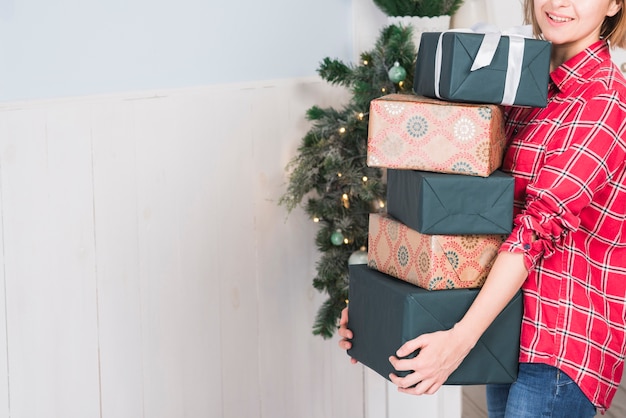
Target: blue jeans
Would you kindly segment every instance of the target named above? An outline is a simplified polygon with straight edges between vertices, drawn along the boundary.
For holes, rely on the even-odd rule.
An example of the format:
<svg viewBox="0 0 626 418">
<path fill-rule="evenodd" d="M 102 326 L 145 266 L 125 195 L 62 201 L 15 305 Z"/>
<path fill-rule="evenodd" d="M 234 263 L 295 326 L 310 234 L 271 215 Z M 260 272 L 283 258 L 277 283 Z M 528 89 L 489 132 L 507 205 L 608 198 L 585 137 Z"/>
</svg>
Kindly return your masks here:
<svg viewBox="0 0 626 418">
<path fill-rule="evenodd" d="M 592 418 L 597 414 L 594 406 L 571 378 L 557 368 L 543 364 L 537 364 L 521 363 L 517 379 L 513 384 L 492 384 L 486 386 L 488 414 L 489 418 Z"/>
</svg>

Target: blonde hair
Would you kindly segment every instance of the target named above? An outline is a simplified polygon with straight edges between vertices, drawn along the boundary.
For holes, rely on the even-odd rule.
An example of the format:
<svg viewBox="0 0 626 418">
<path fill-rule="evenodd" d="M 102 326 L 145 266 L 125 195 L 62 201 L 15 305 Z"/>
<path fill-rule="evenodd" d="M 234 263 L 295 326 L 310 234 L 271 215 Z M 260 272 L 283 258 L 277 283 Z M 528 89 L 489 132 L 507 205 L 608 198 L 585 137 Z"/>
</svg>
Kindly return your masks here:
<svg viewBox="0 0 626 418">
<path fill-rule="evenodd" d="M 624 10 L 624 4 L 623 0 L 614 0 L 621 6 L 618 12 L 612 17 L 606 17 L 602 25 L 600 34 L 601 38 L 607 40 L 612 47 L 617 47 L 626 48 L 626 14 Z M 531 24 L 535 35 L 539 36 L 541 32 L 534 15 L 534 0 L 524 0 L 524 20 L 526 24 Z"/>
</svg>

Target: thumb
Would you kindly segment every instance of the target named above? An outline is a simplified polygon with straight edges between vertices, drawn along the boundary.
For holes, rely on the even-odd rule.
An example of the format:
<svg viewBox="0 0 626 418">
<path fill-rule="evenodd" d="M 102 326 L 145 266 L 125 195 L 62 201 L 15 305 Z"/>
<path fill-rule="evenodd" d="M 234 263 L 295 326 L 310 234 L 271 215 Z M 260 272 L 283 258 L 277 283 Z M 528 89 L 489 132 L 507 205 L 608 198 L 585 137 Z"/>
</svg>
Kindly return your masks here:
<svg viewBox="0 0 626 418">
<path fill-rule="evenodd" d="M 397 357 L 401 358 L 409 355 L 422 348 L 426 345 L 428 338 L 426 333 L 404 343 L 396 352 Z"/>
</svg>

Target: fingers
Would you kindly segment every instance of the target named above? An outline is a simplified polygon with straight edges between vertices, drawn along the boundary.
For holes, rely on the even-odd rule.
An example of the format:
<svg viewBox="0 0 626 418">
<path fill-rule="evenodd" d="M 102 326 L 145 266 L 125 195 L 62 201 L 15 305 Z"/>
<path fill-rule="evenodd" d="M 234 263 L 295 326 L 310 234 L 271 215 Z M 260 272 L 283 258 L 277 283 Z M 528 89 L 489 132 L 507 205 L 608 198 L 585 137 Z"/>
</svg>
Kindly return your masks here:
<svg viewBox="0 0 626 418">
<path fill-rule="evenodd" d="M 389 375 L 390 381 L 400 388 L 408 389 L 414 386 L 423 381 L 420 375 L 413 370 L 416 367 L 412 365 L 412 361 L 408 359 L 404 360 L 400 359 L 394 356 L 390 356 L 389 360 L 394 369 L 399 372 L 410 372 L 403 377 L 401 377 L 393 373 Z"/>
<path fill-rule="evenodd" d="M 403 377 L 393 374 L 390 375 L 390 380 L 397 386 L 399 391 L 404 393 L 416 395 L 435 393 L 443 383 L 440 377 L 433 369 L 433 365 L 428 362 L 424 365 L 424 359 L 419 354 L 429 343 L 430 334 L 423 334 L 418 337 L 408 341 L 401 346 L 396 352 L 397 356 L 392 356 L 388 359 L 395 370 L 403 372 L 410 372 Z M 398 358 L 401 357 L 406 357 L 417 352 L 417 355 L 410 358 Z"/>
<path fill-rule="evenodd" d="M 424 334 L 403 344 L 397 351 L 397 356 L 391 356 L 389 360 L 392 366 L 398 371 L 410 373 L 402 378 L 394 374 L 390 375 L 390 380 L 398 387 L 400 392 L 418 395 L 423 394 L 433 394 L 443 385 L 448 378 L 459 366 L 471 348 L 466 346 L 465 341 L 453 338 L 451 330 Z M 398 358 L 407 356 L 413 353 L 418 353 L 411 358 Z"/>
<path fill-rule="evenodd" d="M 398 392 L 414 395 L 424 395 L 422 394 L 432 395 L 436 393 L 442 385 L 439 383 L 433 383 L 428 380 L 424 380 L 414 386 L 410 388 L 398 388 Z"/>
<path fill-rule="evenodd" d="M 352 346 L 351 342 L 349 340 L 345 339 L 341 339 L 339 342 L 339 347 L 345 350 L 347 350 L 351 348 Z"/>
<path fill-rule="evenodd" d="M 422 378 L 417 372 L 412 372 L 403 377 L 397 375 L 392 373 L 389 377 L 392 383 L 398 386 L 398 391 L 403 393 L 415 395 L 430 394 L 436 393 L 443 383 L 434 378 Z"/>
<path fill-rule="evenodd" d="M 428 335 L 424 334 L 414 339 L 410 340 L 405 343 L 395 352 L 398 357 L 405 357 L 415 352 L 427 344 Z"/>
<path fill-rule="evenodd" d="M 353 338 L 353 334 L 352 331 L 344 327 L 338 330 L 338 334 L 343 338 L 349 340 Z"/>
<path fill-rule="evenodd" d="M 432 395 L 436 393 L 443 384 L 439 383 L 435 384 L 433 384 L 425 393 L 425 394 Z"/>
<path fill-rule="evenodd" d="M 346 307 L 341 311 L 340 326 L 338 330 L 338 334 L 343 338 L 339 342 L 339 347 L 345 350 L 351 349 L 352 345 L 350 340 L 354 337 L 352 331 L 347 328 L 348 320 L 348 307 Z M 354 364 L 357 361 L 351 358 L 351 360 Z"/>
<path fill-rule="evenodd" d="M 395 356 L 390 356 L 389 360 L 393 367 L 396 371 L 400 371 L 413 372 L 415 368 L 414 361 L 414 359 L 399 359 L 399 358 Z"/>
<path fill-rule="evenodd" d="M 351 339 L 353 338 L 353 334 L 351 330 L 347 328 L 348 320 L 348 308 L 346 307 L 341 311 L 340 326 L 338 332 L 339 335 L 345 339 Z"/>
</svg>

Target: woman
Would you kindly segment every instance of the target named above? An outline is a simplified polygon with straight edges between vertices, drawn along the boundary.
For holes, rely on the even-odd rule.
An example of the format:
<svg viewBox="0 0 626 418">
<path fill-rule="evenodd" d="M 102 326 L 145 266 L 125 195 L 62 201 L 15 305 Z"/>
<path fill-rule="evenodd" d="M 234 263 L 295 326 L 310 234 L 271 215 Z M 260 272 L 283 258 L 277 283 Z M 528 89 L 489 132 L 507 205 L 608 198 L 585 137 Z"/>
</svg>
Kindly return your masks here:
<svg viewBox="0 0 626 418">
<path fill-rule="evenodd" d="M 551 69 L 547 108 L 508 108 L 506 128 L 509 142 L 502 169 L 515 177 L 515 214 L 513 231 L 502 247 L 482 290 L 465 316 L 452 329 L 420 336 L 404 344 L 390 360 L 396 370 L 413 372 L 402 378 L 392 374 L 390 378 L 400 391 L 411 394 L 434 394 L 459 365 L 489 325 L 521 286 L 524 296 L 524 313 L 522 321 L 519 376 L 513 385 L 487 385 L 489 417 L 524 418 L 549 417 L 577 418 L 592 417 L 608 408 L 621 379 L 626 346 L 626 82 L 610 59 L 609 46 L 626 47 L 626 20 L 622 0 L 524 0 L 526 20 L 533 25 L 536 34 L 552 43 Z M 340 348 L 349 349 L 352 335 L 347 326 L 348 311 L 346 307 L 340 321 Z M 419 349 L 419 355 L 411 359 L 399 359 Z"/>
</svg>

